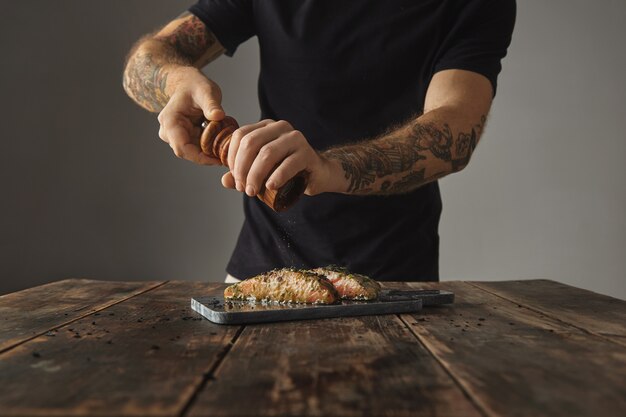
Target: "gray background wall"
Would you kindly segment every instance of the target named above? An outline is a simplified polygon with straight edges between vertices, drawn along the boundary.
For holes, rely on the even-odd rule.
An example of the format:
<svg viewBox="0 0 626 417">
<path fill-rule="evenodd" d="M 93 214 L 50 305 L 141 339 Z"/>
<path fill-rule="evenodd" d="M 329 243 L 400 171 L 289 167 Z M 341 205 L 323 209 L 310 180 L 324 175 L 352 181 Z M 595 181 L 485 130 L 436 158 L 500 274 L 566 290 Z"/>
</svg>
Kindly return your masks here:
<svg viewBox="0 0 626 417">
<path fill-rule="evenodd" d="M 159 0 L 90 2 L 71 0 L 18 2 L 1 0 L 0 5 L 0 34 L 3 56 L 0 66 L 2 150 L 0 154 L 0 294 L 67 277 L 85 277 L 110 280 L 174 279 L 223 280 L 224 267 L 237 236 L 242 218 L 239 194 L 221 189 L 219 178 L 224 169 L 200 167 L 176 159 L 157 136 L 156 118 L 135 106 L 121 91 L 121 74 L 124 56 L 134 40 L 180 13 L 191 1 L 179 2 Z M 518 19 L 513 43 L 504 64 L 499 90 L 483 141 L 467 171 L 442 180 L 444 207 L 441 228 L 441 270 L 443 279 L 491 280 L 549 278 L 626 299 L 626 163 L 626 137 L 624 130 L 626 49 L 620 45 L 626 37 L 626 3 L 619 0 L 588 1 L 578 0 L 521 0 L 518 5 Z M 226 110 L 245 123 L 257 120 L 256 81 L 258 50 L 254 39 L 240 48 L 234 59 L 222 58 L 210 66 L 210 75 L 223 87 Z"/>
</svg>

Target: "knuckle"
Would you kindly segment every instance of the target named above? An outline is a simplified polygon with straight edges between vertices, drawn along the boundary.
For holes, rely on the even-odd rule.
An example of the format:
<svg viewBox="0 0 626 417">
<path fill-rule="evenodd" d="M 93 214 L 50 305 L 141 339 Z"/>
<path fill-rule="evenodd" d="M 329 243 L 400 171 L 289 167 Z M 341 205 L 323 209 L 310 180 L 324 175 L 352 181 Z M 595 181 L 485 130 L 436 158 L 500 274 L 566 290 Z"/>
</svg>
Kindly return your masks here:
<svg viewBox="0 0 626 417">
<path fill-rule="evenodd" d="M 240 128 L 238 128 L 232 133 L 231 138 L 231 143 L 234 141 L 240 142 L 244 135 L 244 134 Z"/>
<path fill-rule="evenodd" d="M 176 123 L 176 118 L 175 116 L 168 113 L 161 115 L 161 121 L 160 119 L 161 126 L 166 127 L 170 126 Z"/>
<path fill-rule="evenodd" d="M 175 146 L 171 146 L 174 154 L 177 158 L 182 158 L 183 156 L 183 154 L 179 147 Z"/>
<path fill-rule="evenodd" d="M 261 158 L 261 160 L 265 162 L 271 160 L 273 156 L 274 152 L 274 150 L 272 146 L 267 145 L 263 147 L 262 147 L 260 151 L 259 152 L 259 158 Z"/>
<path fill-rule="evenodd" d="M 250 146 L 249 139 L 248 141 L 247 136 L 243 136 L 239 142 L 238 153 L 241 152 L 247 152 Z"/>
<path fill-rule="evenodd" d="M 240 140 L 240 146 L 239 144 L 240 149 L 244 150 L 245 151 L 249 150 L 252 148 L 255 141 L 255 136 L 254 131 L 243 136 Z"/>
<path fill-rule="evenodd" d="M 300 131 L 296 130 L 293 130 L 287 134 L 287 137 L 292 140 L 303 140 L 304 138 L 304 137 Z"/>
<path fill-rule="evenodd" d="M 293 128 L 290 123 L 285 120 L 280 120 L 276 122 L 276 126 L 277 124 L 280 128 L 289 129 L 293 129 Z"/>
<path fill-rule="evenodd" d="M 183 157 L 183 148 L 180 144 L 175 141 L 170 141 L 169 144 L 173 152 L 176 156 L 176 157 L 181 158 Z"/>
<path fill-rule="evenodd" d="M 158 134 L 159 138 L 162 140 L 167 142 L 167 137 L 163 128 L 160 128 Z"/>
</svg>

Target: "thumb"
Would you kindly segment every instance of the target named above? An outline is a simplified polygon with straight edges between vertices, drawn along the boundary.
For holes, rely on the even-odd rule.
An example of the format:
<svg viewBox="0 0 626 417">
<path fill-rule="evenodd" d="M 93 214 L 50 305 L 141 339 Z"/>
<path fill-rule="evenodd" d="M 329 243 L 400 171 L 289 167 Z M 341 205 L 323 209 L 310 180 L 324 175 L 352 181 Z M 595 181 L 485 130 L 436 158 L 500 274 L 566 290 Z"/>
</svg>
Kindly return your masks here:
<svg viewBox="0 0 626 417">
<path fill-rule="evenodd" d="M 210 121 L 219 121 L 225 118 L 225 113 L 221 105 L 221 100 L 222 98 L 220 88 L 214 85 L 203 89 L 197 98 L 196 101 L 202 110 L 205 118 Z"/>
<path fill-rule="evenodd" d="M 231 172 L 229 171 L 222 176 L 221 180 L 223 187 L 233 189 L 235 189 L 235 181 L 233 176 Z"/>
</svg>

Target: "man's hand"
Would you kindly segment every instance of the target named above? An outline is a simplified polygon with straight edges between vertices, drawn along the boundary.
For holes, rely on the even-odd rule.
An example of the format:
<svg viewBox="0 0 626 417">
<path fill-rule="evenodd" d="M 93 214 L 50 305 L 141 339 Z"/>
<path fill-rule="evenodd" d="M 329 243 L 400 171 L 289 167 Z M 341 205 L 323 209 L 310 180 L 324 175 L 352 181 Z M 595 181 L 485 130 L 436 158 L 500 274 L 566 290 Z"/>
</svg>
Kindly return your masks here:
<svg viewBox="0 0 626 417">
<path fill-rule="evenodd" d="M 222 184 L 227 188 L 234 188 L 251 196 L 256 196 L 263 186 L 271 190 L 277 190 L 302 170 L 309 173 L 309 181 L 305 194 L 313 195 L 332 190 L 332 179 L 334 175 L 342 175 L 340 166 L 324 158 L 310 146 L 303 134 L 294 128 L 286 121 L 263 120 L 258 123 L 242 126 L 233 133 L 229 148 L 228 161 L 230 171 L 222 177 Z"/>
<path fill-rule="evenodd" d="M 160 124 L 159 137 L 171 147 L 177 157 L 185 159 L 198 164 L 207 165 L 221 164 L 219 160 L 208 156 L 202 152 L 199 143 L 201 132 L 201 124 L 203 120 L 221 120 L 226 116 L 221 106 L 221 91 L 218 85 L 204 76 L 200 71 L 192 67 L 183 67 L 175 71 L 170 71 L 168 86 L 173 92 L 168 102 L 158 116 L 158 120 Z"/>
<path fill-rule="evenodd" d="M 177 156 L 199 164 L 212 165 L 219 163 L 216 159 L 210 158 L 201 152 L 199 145 L 202 120 L 222 120 L 225 116 L 221 104 L 221 92 L 219 87 L 199 70 L 224 52 L 224 48 L 200 19 L 186 12 L 168 24 L 156 33 L 146 36 L 137 43 L 129 55 L 124 73 L 123 86 L 128 95 L 139 105 L 152 112 L 160 112 L 158 119 L 161 124 L 159 134 L 162 140 L 169 144 Z"/>
</svg>

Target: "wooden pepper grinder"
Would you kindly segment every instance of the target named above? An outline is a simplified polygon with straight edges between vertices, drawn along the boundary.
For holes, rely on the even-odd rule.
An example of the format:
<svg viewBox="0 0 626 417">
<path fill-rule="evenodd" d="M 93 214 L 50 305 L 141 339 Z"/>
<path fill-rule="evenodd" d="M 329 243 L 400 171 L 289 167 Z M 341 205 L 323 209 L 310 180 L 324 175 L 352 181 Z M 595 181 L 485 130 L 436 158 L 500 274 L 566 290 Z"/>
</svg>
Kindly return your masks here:
<svg viewBox="0 0 626 417">
<path fill-rule="evenodd" d="M 200 141 L 200 145 L 203 152 L 211 157 L 219 159 L 224 166 L 228 166 L 227 160 L 230 141 L 233 133 L 239 126 L 236 120 L 232 117 L 226 116 L 222 121 L 206 121 L 202 124 L 203 130 Z M 294 205 L 303 194 L 307 186 L 308 180 L 308 172 L 301 171 L 278 190 L 268 190 L 263 184 L 257 196 L 262 201 L 275 211 L 278 212 L 284 211 Z"/>
</svg>

